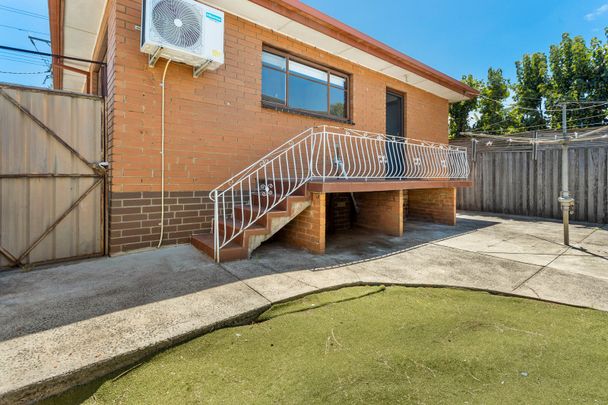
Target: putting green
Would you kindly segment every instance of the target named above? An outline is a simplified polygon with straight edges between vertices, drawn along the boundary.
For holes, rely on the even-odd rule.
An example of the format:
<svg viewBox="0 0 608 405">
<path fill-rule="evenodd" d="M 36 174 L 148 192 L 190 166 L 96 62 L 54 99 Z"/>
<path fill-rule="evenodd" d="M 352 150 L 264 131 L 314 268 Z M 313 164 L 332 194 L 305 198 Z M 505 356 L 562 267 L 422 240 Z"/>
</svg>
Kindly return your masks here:
<svg viewBox="0 0 608 405">
<path fill-rule="evenodd" d="M 265 322 L 219 330 L 165 351 L 127 372 L 118 373 L 46 401 L 50 403 L 102 403 L 149 404 L 221 403 L 307 403 L 552 403 L 608 403 L 608 313 L 529 300 L 490 295 L 486 293 L 449 289 L 391 287 L 354 287 L 309 296 L 271 309 L 261 317 Z"/>
</svg>

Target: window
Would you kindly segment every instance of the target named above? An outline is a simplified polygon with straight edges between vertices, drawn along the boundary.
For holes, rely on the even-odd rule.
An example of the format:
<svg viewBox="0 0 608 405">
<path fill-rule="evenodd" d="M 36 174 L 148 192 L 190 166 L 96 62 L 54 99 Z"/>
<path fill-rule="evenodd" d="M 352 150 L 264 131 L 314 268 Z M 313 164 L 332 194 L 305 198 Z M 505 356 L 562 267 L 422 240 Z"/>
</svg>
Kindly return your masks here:
<svg viewBox="0 0 608 405">
<path fill-rule="evenodd" d="M 262 56 L 262 100 L 264 105 L 343 120 L 348 120 L 348 77 L 341 73 L 303 61 L 278 51 L 270 50 L 264 50 Z"/>
</svg>

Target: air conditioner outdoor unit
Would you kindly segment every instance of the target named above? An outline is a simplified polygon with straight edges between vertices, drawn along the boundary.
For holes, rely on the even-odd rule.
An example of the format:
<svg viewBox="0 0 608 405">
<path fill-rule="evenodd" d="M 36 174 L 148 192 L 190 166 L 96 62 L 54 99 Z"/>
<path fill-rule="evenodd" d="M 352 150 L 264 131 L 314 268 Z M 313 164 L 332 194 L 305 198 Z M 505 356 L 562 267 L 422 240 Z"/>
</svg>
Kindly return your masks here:
<svg viewBox="0 0 608 405">
<path fill-rule="evenodd" d="M 143 0 L 141 35 L 141 51 L 150 55 L 148 60 L 152 67 L 160 57 L 194 66 L 194 76 L 198 76 L 204 69 L 214 70 L 224 63 L 224 13 L 194 0 Z"/>
</svg>

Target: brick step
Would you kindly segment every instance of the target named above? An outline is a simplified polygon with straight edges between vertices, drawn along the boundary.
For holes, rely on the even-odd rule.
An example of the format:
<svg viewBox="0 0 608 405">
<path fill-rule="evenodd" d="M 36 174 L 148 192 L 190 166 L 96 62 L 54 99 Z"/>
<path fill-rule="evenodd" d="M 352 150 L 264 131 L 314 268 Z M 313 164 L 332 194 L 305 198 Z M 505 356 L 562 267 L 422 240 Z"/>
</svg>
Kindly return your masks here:
<svg viewBox="0 0 608 405">
<path fill-rule="evenodd" d="M 248 258 L 251 252 L 285 225 L 306 206 L 310 199 L 309 195 L 291 195 L 271 210 L 259 218 L 225 246 L 220 249 L 220 258 L 221 262 Z M 225 234 L 229 236 L 239 232 L 243 224 L 248 225 L 250 217 L 256 218 L 260 211 L 260 207 L 239 205 L 234 210 L 235 220 L 219 221 L 218 226 L 221 240 Z M 214 257 L 213 238 L 212 234 L 192 236 L 191 244 L 211 257 Z M 253 193 L 252 198 L 254 204 L 263 203 L 269 197 Z M 266 210 L 263 204 L 261 209 Z"/>
<path fill-rule="evenodd" d="M 260 212 L 265 210 L 256 207 L 244 206 L 236 206 L 234 211 L 235 216 L 239 221 L 244 218 L 246 222 L 251 218 L 257 218 Z M 259 217 L 255 223 L 261 226 L 267 227 L 270 219 L 278 217 L 287 216 L 289 215 L 287 209 L 289 207 L 281 208 L 277 206 L 272 209 L 265 214 Z"/>
<path fill-rule="evenodd" d="M 220 249 L 220 257 L 222 262 L 249 258 L 248 249 L 244 247 L 240 244 L 234 241 L 232 241 Z M 205 253 L 212 258 L 214 257 L 214 248 L 213 235 L 209 234 L 204 234 L 202 235 L 193 235 L 191 238 L 191 242 L 193 246 Z"/>
<path fill-rule="evenodd" d="M 263 235 L 269 232 L 266 226 L 261 225 L 257 223 L 253 223 L 234 239 L 234 243 L 235 242 L 243 246 L 247 246 L 248 238 L 254 235 Z M 219 221 L 218 229 L 220 233 L 220 239 L 223 238 L 224 234 L 228 235 L 230 237 L 241 229 L 242 225 L 241 221 L 237 219 L 234 223 L 230 220 L 225 223 L 223 221 Z M 248 221 L 244 223 L 247 225 Z"/>
</svg>

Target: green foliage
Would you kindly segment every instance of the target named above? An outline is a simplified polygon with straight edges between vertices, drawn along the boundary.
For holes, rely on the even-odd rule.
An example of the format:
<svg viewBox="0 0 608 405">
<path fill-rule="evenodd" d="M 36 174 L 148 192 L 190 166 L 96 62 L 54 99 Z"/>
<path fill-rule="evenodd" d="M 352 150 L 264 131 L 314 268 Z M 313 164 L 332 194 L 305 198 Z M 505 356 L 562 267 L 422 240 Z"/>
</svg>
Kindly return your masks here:
<svg viewBox="0 0 608 405">
<path fill-rule="evenodd" d="M 509 121 L 509 116 L 502 103 L 506 101 L 510 94 L 508 81 L 504 78 L 502 69 L 495 69 L 490 66 L 485 86 L 480 90 L 481 98 L 479 101 L 479 109 L 480 115 L 476 125 L 476 129 L 485 131 L 493 129 L 496 123 L 502 123 L 503 125 Z"/>
<path fill-rule="evenodd" d="M 562 101 L 588 100 L 591 93 L 591 78 L 593 70 L 591 52 L 583 38 L 579 36 L 572 38 L 566 32 L 562 37 L 560 44 L 551 46 L 549 58 L 549 62 L 552 75 L 549 88 L 547 94 L 547 105 L 554 109 Z M 561 120 L 561 112 L 555 111 L 549 114 L 552 127 L 556 127 L 560 126 Z M 583 110 L 577 113 L 570 114 L 569 118 L 572 120 L 583 117 L 588 112 Z"/>
<path fill-rule="evenodd" d="M 472 114 L 478 107 L 478 99 L 475 98 L 470 100 L 454 103 L 450 105 L 449 114 L 450 119 L 449 124 L 449 130 L 450 138 L 453 138 L 457 136 L 462 132 L 472 129 L 471 122 L 472 118 Z M 462 76 L 462 82 L 476 89 L 483 89 L 483 82 L 474 78 L 472 75 Z"/>
<path fill-rule="evenodd" d="M 469 101 L 453 104 L 450 109 L 450 136 L 455 136 L 460 132 L 472 129 L 494 133 L 514 133 L 529 130 L 561 127 L 561 115 L 560 106 L 564 101 L 569 102 L 568 127 L 581 127 L 597 125 L 607 121 L 608 107 L 604 105 L 594 106 L 588 102 L 608 100 L 608 28 L 605 29 L 605 41 L 595 37 L 587 44 L 583 37 L 563 33 L 560 43 L 550 46 L 549 56 L 542 52 L 522 55 L 521 60 L 515 62 L 516 72 L 516 83 L 510 84 L 503 76 L 501 69 L 490 68 L 485 82 L 474 79 L 471 75 L 463 77 L 463 82 L 481 90 L 477 102 Z M 506 105 L 512 91 L 512 104 Z"/>
<path fill-rule="evenodd" d="M 514 121 L 517 127 L 528 127 L 532 126 L 542 128 L 546 123 L 543 110 L 543 98 L 546 93 L 549 80 L 547 58 L 545 54 L 540 52 L 532 54 L 525 54 L 520 61 L 515 62 L 516 67 L 517 83 L 513 84 L 515 106 L 516 104 L 519 108 L 513 108 L 514 117 Z"/>
</svg>

